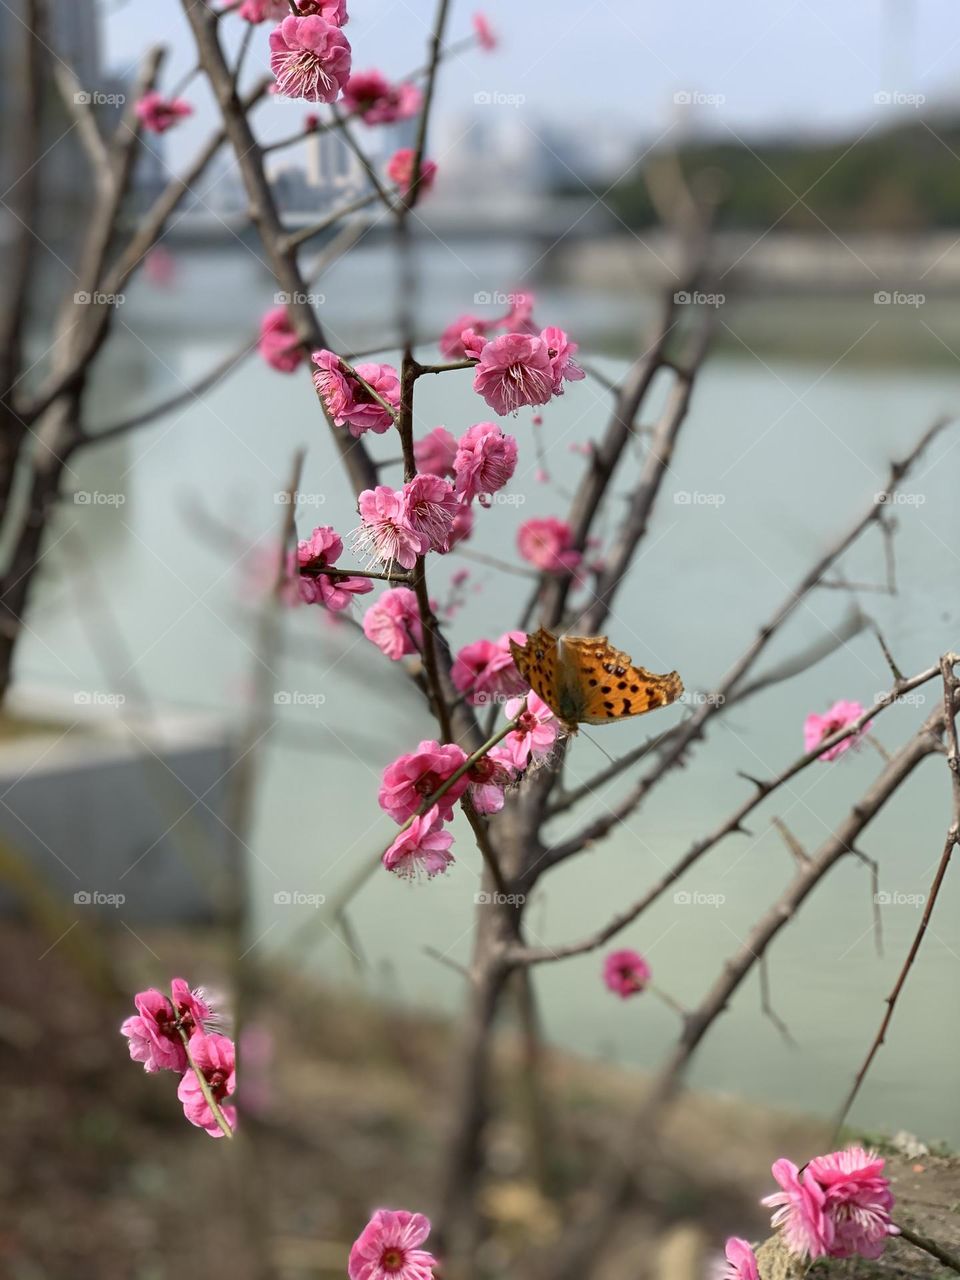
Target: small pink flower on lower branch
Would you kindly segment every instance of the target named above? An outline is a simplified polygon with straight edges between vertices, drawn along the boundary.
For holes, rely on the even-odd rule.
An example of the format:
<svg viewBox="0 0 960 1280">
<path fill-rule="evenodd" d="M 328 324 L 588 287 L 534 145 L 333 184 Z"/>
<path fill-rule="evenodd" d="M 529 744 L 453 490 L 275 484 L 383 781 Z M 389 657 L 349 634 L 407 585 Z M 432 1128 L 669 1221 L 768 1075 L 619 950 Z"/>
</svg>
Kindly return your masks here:
<svg viewBox="0 0 960 1280">
<path fill-rule="evenodd" d="M 193 114 L 193 107 L 183 99 L 165 97 L 159 92 L 154 90 L 144 94 L 136 104 L 135 111 L 138 118 L 146 130 L 160 134 L 165 132 L 184 118 Z"/>
<path fill-rule="evenodd" d="M 197 1033 L 190 1039 L 189 1050 L 197 1071 L 189 1066 L 179 1083 L 178 1094 L 186 1117 L 193 1125 L 204 1129 L 211 1137 L 223 1137 L 223 1132 L 203 1093 L 197 1074 L 201 1072 L 213 1098 L 231 1130 L 236 1128 L 236 1107 L 225 1104 L 225 1100 L 232 1096 L 236 1089 L 235 1050 L 232 1040 L 222 1035 Z"/>
<path fill-rule="evenodd" d="M 348 1266 L 349 1280 L 432 1280 L 437 1261 L 433 1255 L 421 1248 L 430 1232 L 430 1220 L 423 1215 L 401 1210 L 377 1209 L 351 1249 Z"/>
<path fill-rule="evenodd" d="M 417 811 L 465 762 L 468 756 L 457 744 L 441 744 L 434 740 L 423 740 L 415 751 L 402 755 L 385 768 L 378 798 L 380 806 L 398 822 L 403 822 Z M 448 820 L 452 819 L 454 806 L 469 784 L 468 775 L 462 775 L 437 802 L 441 819 Z"/>
<path fill-rule="evenodd" d="M 300 600 L 307 604 L 318 603 L 335 613 L 346 609 L 355 595 L 371 593 L 374 583 L 369 579 L 357 575 L 317 573 L 314 577 L 298 573 L 297 587 Z M 331 525 L 314 528 L 308 539 L 299 541 L 296 553 L 296 567 L 318 569 L 332 567 L 343 552 L 342 540 Z"/>
<path fill-rule="evenodd" d="M 864 709 L 860 703 L 855 701 L 837 700 L 825 714 L 809 713 L 804 723 L 804 743 L 806 751 L 812 751 L 820 742 L 855 723 L 863 715 Z M 820 754 L 819 759 L 825 762 L 832 761 L 847 751 L 860 745 L 862 738 L 872 727 L 872 722 L 867 722 L 859 731 Z"/>
<path fill-rule="evenodd" d="M 417 599 L 414 591 L 406 587 L 397 587 L 384 592 L 374 604 L 364 613 L 363 624 L 364 635 L 373 643 L 392 661 L 397 661 L 403 657 L 421 650 L 423 641 L 422 627 Z"/>
<path fill-rule="evenodd" d="M 740 1238 L 730 1237 L 725 1244 L 725 1261 L 719 1263 L 716 1269 L 716 1280 L 760 1280 L 759 1268 L 752 1248 L 748 1242 Z"/>
<path fill-rule="evenodd" d="M 261 319 L 258 349 L 261 355 L 271 367 L 281 372 L 288 373 L 294 372 L 304 359 L 298 337 L 291 323 L 285 305 L 268 310 Z"/>
<path fill-rule="evenodd" d="M 385 868 L 403 877 L 414 878 L 420 871 L 430 877 L 443 873 L 454 859 L 450 851 L 453 841 L 453 835 L 444 829 L 439 807 L 435 805 L 424 814 L 413 818 L 409 826 L 402 831 L 383 854 L 382 861 Z"/>
<path fill-rule="evenodd" d="M 873 1259 L 881 1257 L 889 1236 L 899 1233 L 891 1218 L 894 1199 L 887 1179 L 883 1174 L 885 1160 L 857 1146 L 849 1149 L 815 1157 L 801 1171 L 790 1160 L 782 1159 L 774 1163 L 772 1171 L 781 1191 L 765 1198 L 761 1203 L 776 1209 L 772 1221 L 773 1227 L 782 1231 L 787 1247 L 801 1258 L 843 1258 L 858 1256 Z"/>
<path fill-rule="evenodd" d="M 644 991 L 652 976 L 649 964 L 639 953 L 631 949 L 620 949 L 607 955 L 604 961 L 603 976 L 607 988 L 624 999 Z"/>
<path fill-rule="evenodd" d="M 464 646 L 457 653 L 450 676 L 457 689 L 466 695 L 467 701 L 473 705 L 485 704 L 500 696 L 514 696 L 523 693 L 526 686 L 514 663 L 509 645 L 511 640 L 521 645 L 526 642 L 526 634 L 518 631 L 506 633 L 495 641 L 481 639 Z"/>
<path fill-rule="evenodd" d="M 401 148 L 394 153 L 387 165 L 387 175 L 399 188 L 403 195 L 409 194 L 412 185 L 415 154 L 412 148 Z M 439 166 L 434 161 L 425 157 L 421 160 L 418 193 L 423 196 L 433 188 Z"/>
</svg>

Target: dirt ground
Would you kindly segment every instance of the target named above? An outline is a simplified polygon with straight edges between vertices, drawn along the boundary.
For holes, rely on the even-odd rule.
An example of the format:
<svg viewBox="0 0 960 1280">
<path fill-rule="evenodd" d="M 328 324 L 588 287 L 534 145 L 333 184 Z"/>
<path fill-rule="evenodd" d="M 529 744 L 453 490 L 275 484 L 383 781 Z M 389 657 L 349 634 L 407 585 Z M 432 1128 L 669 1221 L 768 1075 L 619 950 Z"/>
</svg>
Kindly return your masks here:
<svg viewBox="0 0 960 1280">
<path fill-rule="evenodd" d="M 147 1075 L 129 1059 L 118 1029 L 134 991 L 179 974 L 214 989 L 228 986 L 216 938 L 116 930 L 105 958 L 78 927 L 50 950 L 54 933 L 5 920 L 0 927 L 0 1274 L 18 1280 L 251 1280 L 272 1272 L 280 1280 L 345 1277 L 348 1246 L 378 1203 L 430 1212 L 437 1201 L 439 1161 L 449 1124 L 450 1070 L 456 1045 L 450 1028 L 439 1021 L 348 1001 L 289 974 L 263 974 L 241 1054 L 241 1140 L 227 1147 L 185 1123 L 171 1074 Z M 823 1148 L 824 1134 L 813 1121 L 690 1094 L 676 1105 L 661 1166 L 652 1171 L 657 1200 L 628 1217 L 612 1261 L 589 1280 L 681 1280 L 697 1275 L 728 1232 L 759 1239 L 768 1220 L 756 1200 L 770 1188 L 769 1164 L 784 1153 L 800 1162 Z M 491 1235 L 479 1260 L 485 1275 L 502 1280 L 528 1280 L 530 1250 L 550 1243 L 571 1212 L 588 1200 L 602 1153 L 643 1097 L 642 1077 L 549 1052 L 545 1053 L 546 1142 L 534 1145 L 519 1047 L 508 1032 L 497 1057 L 503 1110 L 491 1127 L 483 1206 Z M 960 1161 L 941 1153 L 909 1159 L 894 1153 L 890 1163 L 901 1216 L 918 1230 L 960 1252 Z M 831 1265 L 829 1275 L 849 1277 L 938 1277 L 952 1274 L 907 1245 L 896 1243 L 879 1263 Z"/>
</svg>

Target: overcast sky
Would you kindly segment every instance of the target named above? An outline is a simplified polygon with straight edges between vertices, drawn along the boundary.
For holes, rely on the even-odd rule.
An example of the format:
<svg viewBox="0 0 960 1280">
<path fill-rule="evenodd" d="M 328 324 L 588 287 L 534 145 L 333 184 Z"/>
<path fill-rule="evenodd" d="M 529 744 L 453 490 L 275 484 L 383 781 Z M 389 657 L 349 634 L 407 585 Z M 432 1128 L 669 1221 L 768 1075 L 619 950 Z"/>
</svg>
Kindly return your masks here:
<svg viewBox="0 0 960 1280">
<path fill-rule="evenodd" d="M 679 117 L 683 127 L 754 136 L 772 131 L 852 134 L 916 107 L 876 104 L 875 94 L 886 91 L 925 96 L 927 107 L 960 102 L 960 7 L 955 0 L 739 0 L 675 0 L 665 3 L 629 0 L 486 0 L 482 8 L 502 36 L 502 46 L 494 55 L 473 51 L 452 65 L 442 79 L 438 110 L 454 114 L 475 112 L 474 94 L 481 90 L 524 98 L 522 105 L 485 107 L 505 114 L 520 110 L 554 125 L 597 126 L 652 139 Z M 397 76 L 422 63 L 435 0 L 351 0 L 349 31 L 357 70 L 375 66 Z M 170 86 L 193 62 L 191 40 L 177 0 L 124 0 L 106 0 L 106 54 L 111 66 L 127 67 L 148 40 L 169 40 L 174 52 L 166 83 Z M 196 119 L 167 136 L 168 154 L 173 163 L 192 152 L 214 112 L 199 90 L 190 88 L 199 110 Z M 281 135 L 302 118 L 303 104 L 270 103 L 257 118 L 263 136 Z M 454 0 L 450 37 L 468 32 L 474 0 Z M 704 96 L 700 106 L 678 111 L 673 98 L 678 91 Z M 266 23 L 251 53 L 250 65 L 265 66 Z M 235 34 L 244 24 L 235 16 L 225 20 Z"/>
</svg>

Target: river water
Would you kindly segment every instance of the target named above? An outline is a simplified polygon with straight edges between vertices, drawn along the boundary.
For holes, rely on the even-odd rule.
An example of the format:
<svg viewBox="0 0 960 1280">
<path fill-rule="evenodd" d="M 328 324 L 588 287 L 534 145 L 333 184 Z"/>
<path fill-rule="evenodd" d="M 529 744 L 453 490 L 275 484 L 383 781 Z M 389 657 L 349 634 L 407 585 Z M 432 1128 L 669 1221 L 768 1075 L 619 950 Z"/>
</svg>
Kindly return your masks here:
<svg viewBox="0 0 960 1280">
<path fill-rule="evenodd" d="M 718 354 L 705 367 L 653 525 L 608 627 L 615 643 L 655 670 L 679 669 L 689 690 L 711 688 L 809 563 L 881 489 L 887 462 L 960 398 L 948 308 L 882 312 L 867 298 L 724 306 Z M 305 378 L 277 375 L 254 357 L 209 396 L 120 442 L 76 457 L 74 488 L 124 496 L 123 504 L 63 504 L 19 666 L 20 679 L 70 691 L 83 687 L 144 690 L 155 703 L 237 716 L 251 688 L 252 617 L 258 578 L 242 550 L 255 544 L 267 558 L 283 513 L 274 496 L 286 486 L 294 448 L 308 447 L 300 521 L 353 529 L 356 515 Z M 480 862 L 465 832 L 449 875 L 414 886 L 378 873 L 356 899 L 351 916 L 365 966 L 319 924 L 311 906 L 276 904 L 275 893 L 331 894 L 391 839 L 392 826 L 375 804 L 380 769 L 433 730 L 417 695 L 356 630 L 302 609 L 293 618 L 277 685 L 291 695 L 265 745 L 252 846 L 257 945 L 278 951 L 291 936 L 309 937 L 308 962 L 337 984 L 454 1012 L 463 996 L 460 974 L 425 953 L 428 947 L 458 964 L 467 961 Z M 937 758 L 924 765 L 864 837 L 863 850 L 881 863 L 884 957 L 876 955 L 869 876 L 855 861 L 838 867 L 779 937 L 769 958 L 773 1000 L 797 1044 L 789 1045 L 762 1014 L 755 973 L 703 1046 L 692 1077 L 697 1086 L 823 1113 L 838 1104 L 875 1030 L 938 859 L 950 808 L 946 768 Z M 556 944 L 590 933 L 737 806 L 749 788 L 736 770 L 767 776 L 801 751 L 803 716 L 842 697 L 869 702 L 890 680 L 876 641 L 865 632 L 804 675 L 778 685 L 717 721 L 706 744 L 612 838 L 547 878 L 528 912 L 533 939 Z M 813 851 L 881 767 L 879 752 L 869 746 L 801 775 L 676 887 L 621 938 L 649 956 L 657 984 L 680 1004 L 693 1004 L 791 873 L 790 857 L 769 821 L 776 814 Z M 109 424 L 189 383 L 251 332 L 274 290 L 257 257 L 240 248 L 216 255 L 182 254 L 170 289 L 138 284 L 118 311 L 118 333 L 95 389 L 93 426 Z M 960 1048 L 960 867 L 949 882 L 894 1024 L 853 1117 L 861 1126 L 960 1140 L 955 1066 Z M 958 429 L 941 439 L 905 485 L 908 501 L 897 507 L 899 597 L 860 593 L 905 673 L 922 669 L 958 642 Z M 603 990 L 597 953 L 536 971 L 549 1039 L 584 1054 L 653 1067 L 678 1033 L 677 1015 L 652 995 L 622 1004 Z M 479 514 L 473 547 L 512 560 L 517 525 L 529 516 L 561 513 L 584 459 L 569 446 L 601 434 L 609 393 L 587 380 L 547 407 L 543 438 L 551 481 L 538 481 L 528 414 L 515 421 L 522 453 L 510 503 Z M 473 294 L 529 285 L 529 247 L 461 243 L 427 252 L 428 332 L 473 306 Z M 362 250 L 320 282 L 331 346 L 369 346 L 392 331 L 391 275 L 385 249 Z M 449 630 L 453 647 L 513 627 L 529 583 L 456 555 L 432 565 L 432 593 L 443 602 L 455 570 L 471 569 L 467 601 Z M 562 324 L 589 349 L 595 340 L 622 350 L 653 311 L 650 298 L 574 295 L 550 281 L 537 285 L 541 322 Z M 417 430 L 444 423 L 457 434 L 487 414 L 464 373 L 420 383 Z M 771 645 L 770 665 L 841 626 L 850 604 L 843 592 L 817 592 Z M 88 552 L 131 661 L 107 671 L 77 573 L 77 551 Z M 680 706 L 597 734 L 614 756 L 689 712 Z M 922 702 L 885 713 L 874 736 L 894 750 L 932 706 Z M 883 548 L 873 532 L 843 562 L 850 580 L 882 580 Z M 570 753 L 570 779 L 587 779 L 607 763 L 595 744 L 581 736 Z M 900 361 L 895 326 L 930 327 L 922 358 Z M 574 812 L 571 826 L 585 820 L 619 790 L 614 786 Z M 814 329 L 832 354 L 790 341 Z M 597 364 L 615 374 L 622 362 L 600 355 Z"/>
</svg>

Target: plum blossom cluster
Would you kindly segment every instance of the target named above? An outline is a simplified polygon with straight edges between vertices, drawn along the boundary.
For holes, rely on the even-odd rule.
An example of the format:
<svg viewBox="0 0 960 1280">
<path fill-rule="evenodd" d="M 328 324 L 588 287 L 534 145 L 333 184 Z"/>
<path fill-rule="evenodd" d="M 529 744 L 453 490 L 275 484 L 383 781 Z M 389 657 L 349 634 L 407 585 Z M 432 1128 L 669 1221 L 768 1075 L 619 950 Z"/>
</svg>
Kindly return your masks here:
<svg viewBox="0 0 960 1280">
<path fill-rule="evenodd" d="M 136 994 L 134 1002 L 137 1012 L 123 1022 L 120 1031 L 128 1040 L 131 1059 L 141 1063 L 147 1073 L 169 1070 L 180 1076 L 177 1093 L 187 1119 L 214 1138 L 225 1136 L 224 1125 L 230 1132 L 236 1128 L 236 1108 L 227 1102 L 236 1089 L 235 1048 L 232 1040 L 216 1031 L 218 1018 L 202 989 L 191 990 L 183 978 L 173 978 L 170 998 L 154 988 Z"/>
<path fill-rule="evenodd" d="M 352 73 L 344 89 L 344 104 L 351 113 L 358 116 L 366 125 L 389 124 L 412 117 L 419 111 L 422 101 L 422 91 L 412 82 L 391 83 L 379 70 Z"/>
<path fill-rule="evenodd" d="M 348 1280 L 431 1280 L 438 1262 L 434 1255 L 422 1248 L 431 1230 L 431 1223 L 424 1215 L 407 1211 L 381 1208 L 375 1211 L 364 1229 L 351 1248 L 348 1264 Z"/>
<path fill-rule="evenodd" d="M 864 713 L 864 707 L 857 701 L 838 700 L 822 715 L 811 712 L 806 718 L 804 724 L 804 745 L 807 752 L 814 750 L 820 743 L 834 734 L 855 724 Z M 871 721 L 865 724 L 855 733 L 820 754 L 818 758 L 824 762 L 831 762 L 850 749 L 859 747 L 872 726 Z"/>
<path fill-rule="evenodd" d="M 394 366 L 361 362 L 351 369 L 333 352 L 321 349 L 312 353 L 312 361 L 317 367 L 313 375 L 316 390 L 336 425 L 348 427 L 351 435 L 358 438 L 368 430 L 381 435 L 392 427 L 400 399 L 400 379 Z"/>
<path fill-rule="evenodd" d="M 807 1263 L 822 1258 L 880 1258 L 890 1237 L 900 1233 L 891 1216 L 895 1200 L 884 1172 L 885 1160 L 859 1146 L 812 1158 L 801 1170 L 789 1160 L 779 1159 L 771 1169 L 780 1190 L 760 1202 L 774 1210 L 772 1225 L 791 1254 Z M 759 1280 L 760 1274 L 754 1251 L 746 1241 L 733 1236 L 726 1242 L 725 1261 L 718 1273 L 722 1280 Z"/>
<path fill-rule="evenodd" d="M 405 196 L 409 194 L 412 188 L 416 155 L 412 148 L 400 148 L 392 156 L 387 165 L 386 174 Z M 427 194 L 433 187 L 438 171 L 437 164 L 431 159 L 423 157 L 420 162 L 418 187 L 418 193 L 422 195 Z"/>
<path fill-rule="evenodd" d="M 325 571 L 336 563 L 343 551 L 343 541 L 331 526 L 321 526 L 314 529 L 309 538 L 298 542 L 291 569 L 296 571 L 298 598 L 302 603 L 323 605 L 332 612 L 339 612 L 347 608 L 354 596 L 369 593 L 373 588 L 373 583 L 367 578 L 346 573 L 329 573 Z"/>
</svg>

